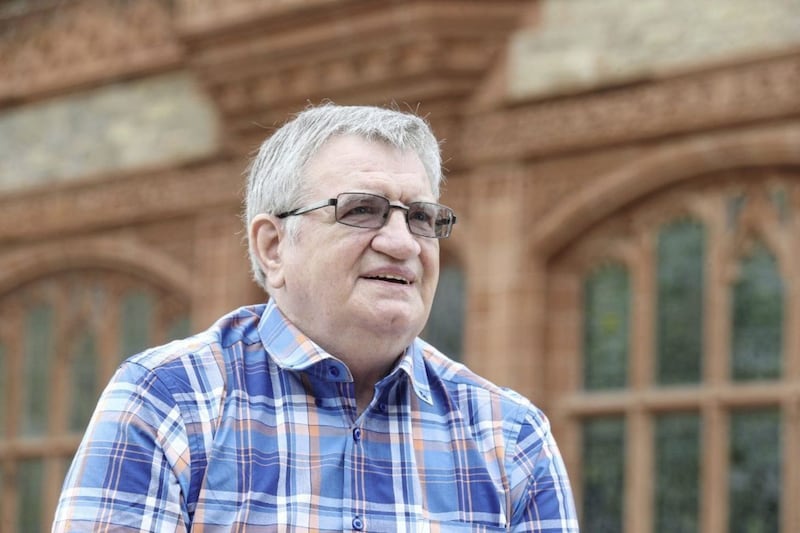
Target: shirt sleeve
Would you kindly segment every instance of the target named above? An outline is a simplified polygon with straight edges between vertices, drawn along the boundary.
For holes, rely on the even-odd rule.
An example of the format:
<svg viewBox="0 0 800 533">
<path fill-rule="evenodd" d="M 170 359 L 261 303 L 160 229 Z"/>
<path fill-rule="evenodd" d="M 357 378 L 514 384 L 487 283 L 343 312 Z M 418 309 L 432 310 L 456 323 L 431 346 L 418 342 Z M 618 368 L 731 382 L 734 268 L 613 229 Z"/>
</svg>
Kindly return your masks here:
<svg viewBox="0 0 800 533">
<path fill-rule="evenodd" d="M 189 483 L 189 450 L 186 428 L 177 404 L 169 390 L 152 371 L 131 363 L 125 363 L 118 371 L 102 395 L 69 471 L 58 503 L 52 532 L 112 530 L 121 532 L 134 531 L 186 531 L 189 520 L 183 496 Z"/>
<path fill-rule="evenodd" d="M 551 431 L 549 422 L 543 413 L 534 407 L 527 414 L 522 424 L 513 452 L 511 480 L 512 484 L 513 509 L 511 531 L 541 533 L 579 533 L 579 528 L 572 491 L 563 460 Z"/>
</svg>

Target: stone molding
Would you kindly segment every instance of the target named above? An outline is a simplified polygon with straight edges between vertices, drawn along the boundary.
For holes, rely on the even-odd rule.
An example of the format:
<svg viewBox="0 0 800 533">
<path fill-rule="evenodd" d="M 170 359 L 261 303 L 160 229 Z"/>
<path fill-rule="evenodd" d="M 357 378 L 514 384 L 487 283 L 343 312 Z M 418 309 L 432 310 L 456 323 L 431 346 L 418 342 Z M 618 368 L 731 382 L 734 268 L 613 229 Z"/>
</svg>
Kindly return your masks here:
<svg viewBox="0 0 800 533">
<path fill-rule="evenodd" d="M 250 23 L 256 18 L 275 17 L 300 11 L 318 10 L 334 5 L 339 8 L 344 4 L 352 4 L 362 0 L 296 0 L 175 0 L 180 25 L 185 34 L 196 35 L 217 30 L 221 27 L 233 26 Z"/>
<path fill-rule="evenodd" d="M 191 295 L 193 288 L 191 271 L 184 265 L 153 247 L 138 243 L 131 239 L 122 240 L 108 237 L 88 237 L 59 242 L 51 242 L 36 246 L 29 246 L 17 251 L 5 254 L 0 257 L 0 296 L 5 294 L 32 280 L 66 270 L 85 268 L 97 269 L 104 268 L 114 271 L 129 273 L 174 293 L 187 297 Z"/>
<path fill-rule="evenodd" d="M 555 207 L 535 222 L 529 236 L 528 257 L 543 259 L 551 257 L 579 235 L 626 205 L 655 191 L 704 174 L 743 168 L 788 167 L 800 168 L 800 124 L 781 126 L 741 132 L 734 131 L 692 138 L 659 149 L 609 173 L 599 176 L 590 184 L 565 197 L 551 200 Z"/>
<path fill-rule="evenodd" d="M 380 86 L 397 82 L 404 85 L 414 84 L 427 87 L 424 96 L 432 97 L 430 89 L 437 89 L 431 82 L 436 79 L 441 82 L 438 87 L 443 92 L 466 94 L 473 88 L 473 83 L 464 83 L 465 79 L 482 76 L 484 67 L 499 50 L 502 43 L 492 38 L 455 38 L 444 41 L 399 39 L 387 46 L 363 48 L 346 51 L 324 51 L 310 58 L 277 59 L 257 72 L 234 75 L 235 79 L 226 71 L 210 67 L 204 77 L 225 114 L 243 116 L 254 108 L 270 110 L 274 105 L 288 105 L 306 98 L 321 99 L 327 94 L 350 94 L 354 86 Z M 388 94 L 397 93 L 383 89 Z"/>
<path fill-rule="evenodd" d="M 537 157 L 572 151 L 589 149 L 675 134 L 720 127 L 728 127 L 752 121 L 800 115 L 800 54 L 716 70 L 583 96 L 551 100 L 468 117 L 465 121 L 462 143 L 457 159 L 467 166 L 489 161 Z"/>
<path fill-rule="evenodd" d="M 127 224 L 196 213 L 204 209 L 225 208 L 240 205 L 244 183 L 243 168 L 227 163 L 212 163 L 205 165 L 194 165 L 172 170 L 156 170 L 115 177 L 99 177 L 90 181 L 34 189 L 0 196 L 0 243 L 27 242 L 38 239 L 90 230 L 105 229 Z"/>
</svg>

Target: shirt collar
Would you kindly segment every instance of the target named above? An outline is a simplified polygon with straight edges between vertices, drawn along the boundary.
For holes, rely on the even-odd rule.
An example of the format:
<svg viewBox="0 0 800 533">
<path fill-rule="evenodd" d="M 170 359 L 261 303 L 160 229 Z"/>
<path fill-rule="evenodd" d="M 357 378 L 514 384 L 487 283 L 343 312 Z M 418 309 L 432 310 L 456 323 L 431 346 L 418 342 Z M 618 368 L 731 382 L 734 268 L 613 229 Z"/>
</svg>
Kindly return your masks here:
<svg viewBox="0 0 800 533">
<path fill-rule="evenodd" d="M 271 299 L 264 308 L 258 328 L 260 339 L 269 354 L 276 364 L 284 369 L 310 373 L 326 379 L 334 379 L 340 381 L 353 381 L 352 375 L 346 365 L 323 349 L 303 333 L 286 318 Z M 397 379 L 401 372 L 408 376 L 418 397 L 426 403 L 433 404 L 424 358 L 422 344 L 418 338 L 408 347 L 393 371 L 381 383 Z M 328 363 L 328 367 L 338 367 L 340 372 L 330 373 L 320 368 L 326 366 L 319 363 Z"/>
</svg>

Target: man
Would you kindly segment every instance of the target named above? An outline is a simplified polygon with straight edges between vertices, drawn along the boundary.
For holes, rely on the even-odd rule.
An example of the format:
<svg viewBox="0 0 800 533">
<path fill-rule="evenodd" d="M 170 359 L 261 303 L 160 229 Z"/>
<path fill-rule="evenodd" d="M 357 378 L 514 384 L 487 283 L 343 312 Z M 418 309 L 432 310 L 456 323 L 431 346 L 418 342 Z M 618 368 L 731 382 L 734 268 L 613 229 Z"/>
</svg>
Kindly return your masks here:
<svg viewBox="0 0 800 533">
<path fill-rule="evenodd" d="M 456 220 L 452 210 L 437 203 L 441 173 L 439 146 L 425 122 L 414 115 L 376 108 L 326 105 L 301 112 L 264 143 L 250 170 L 246 202 L 246 220 L 253 273 L 271 297 L 267 304 L 240 308 L 198 335 L 138 354 L 123 364 L 104 393 L 71 468 L 56 513 L 53 531 L 346 531 L 531 531 L 545 533 L 578 532 L 570 488 L 562 461 L 543 414 L 519 395 L 491 384 L 417 338 L 428 317 L 439 274 L 439 239 L 448 237 Z"/>
</svg>

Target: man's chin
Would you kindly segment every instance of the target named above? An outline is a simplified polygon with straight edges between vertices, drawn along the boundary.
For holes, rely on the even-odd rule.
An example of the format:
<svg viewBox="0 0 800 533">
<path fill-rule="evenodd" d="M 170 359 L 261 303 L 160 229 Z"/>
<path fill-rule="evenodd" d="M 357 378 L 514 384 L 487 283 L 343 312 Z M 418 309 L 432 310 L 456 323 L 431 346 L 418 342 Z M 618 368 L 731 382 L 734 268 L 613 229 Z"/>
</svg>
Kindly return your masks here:
<svg viewBox="0 0 800 533">
<path fill-rule="evenodd" d="M 365 323 L 370 329 L 374 330 L 376 334 L 385 335 L 391 335 L 395 337 L 406 337 L 412 340 L 420 332 L 424 324 L 420 319 L 417 313 L 411 313 L 406 310 L 394 309 L 387 309 L 373 314 Z"/>
</svg>

